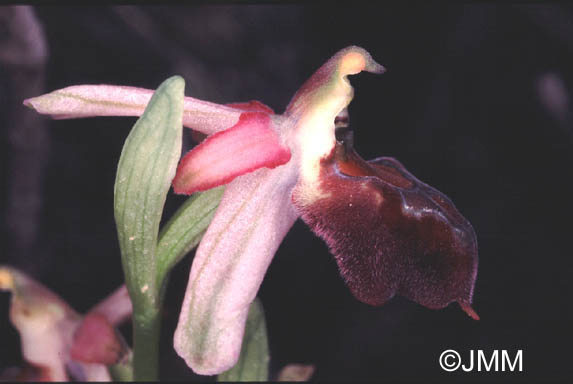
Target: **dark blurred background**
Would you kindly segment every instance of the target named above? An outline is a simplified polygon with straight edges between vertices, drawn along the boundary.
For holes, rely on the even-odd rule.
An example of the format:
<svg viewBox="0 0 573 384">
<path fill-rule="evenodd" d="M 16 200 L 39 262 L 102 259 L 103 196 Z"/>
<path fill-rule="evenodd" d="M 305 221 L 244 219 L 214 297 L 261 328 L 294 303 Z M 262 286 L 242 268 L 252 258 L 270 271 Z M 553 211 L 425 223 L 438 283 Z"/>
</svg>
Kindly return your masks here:
<svg viewBox="0 0 573 384">
<path fill-rule="evenodd" d="M 395 156 L 417 177 L 448 195 L 473 225 L 478 236 L 480 261 L 473 305 L 482 318 L 473 322 L 455 305 L 435 312 L 398 297 L 377 309 L 353 299 L 324 244 L 299 221 L 282 244 L 259 292 L 266 312 L 273 376 L 287 363 L 315 364 L 313 380 L 330 381 L 370 380 L 392 382 L 572 382 L 572 294 L 571 281 L 573 190 L 573 9 L 570 5 L 417 4 L 406 7 L 350 1 L 343 6 L 320 4 L 177 6 L 140 6 L 0 8 L 0 262 L 19 267 L 62 295 L 77 311 L 85 311 L 123 282 L 113 216 L 113 182 L 122 145 L 135 119 L 115 118 L 51 121 L 22 107 L 22 99 L 74 84 L 106 83 L 155 88 L 166 78 L 177 73 L 185 78 L 187 95 L 222 103 L 259 99 L 281 112 L 302 82 L 337 50 L 352 44 L 364 47 L 389 70 L 382 76 L 363 74 L 351 79 L 357 93 L 350 109 L 357 150 L 364 158 Z M 523 350 L 523 372 L 442 372 L 438 363 L 440 352 L 451 347 L 467 357 L 470 350 Z M 192 258 L 191 254 L 175 269 L 169 289 L 162 346 L 162 379 L 197 379 L 174 352 L 171 341 Z M 18 335 L 8 321 L 9 294 L 0 294 L 0 370 L 20 363 Z M 185 199 L 171 194 L 166 205 L 167 218 Z"/>
</svg>

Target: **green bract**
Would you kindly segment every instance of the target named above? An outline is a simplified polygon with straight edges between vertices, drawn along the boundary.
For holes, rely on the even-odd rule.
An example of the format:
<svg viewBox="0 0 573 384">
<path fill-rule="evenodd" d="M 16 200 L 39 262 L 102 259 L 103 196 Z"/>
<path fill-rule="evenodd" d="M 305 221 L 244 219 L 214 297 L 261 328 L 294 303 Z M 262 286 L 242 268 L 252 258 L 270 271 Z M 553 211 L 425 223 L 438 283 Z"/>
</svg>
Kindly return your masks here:
<svg viewBox="0 0 573 384">
<path fill-rule="evenodd" d="M 157 263 L 156 252 L 159 227 L 165 199 L 175 173 L 182 147 L 182 122 L 184 87 L 184 80 L 180 77 L 172 77 L 161 84 L 151 99 L 143 115 L 139 118 L 126 140 L 119 161 L 114 192 L 114 211 L 127 286 L 135 309 L 157 305 L 158 288 L 156 283 Z"/>
<path fill-rule="evenodd" d="M 224 187 L 219 187 L 207 191 L 194 194 L 182 205 L 165 226 L 161 230 L 159 243 L 157 247 L 157 285 L 161 288 L 164 283 L 165 277 L 174 265 L 178 262 L 192 249 L 197 245 L 202 237 L 213 217 L 216 209 L 223 195 Z"/>
</svg>

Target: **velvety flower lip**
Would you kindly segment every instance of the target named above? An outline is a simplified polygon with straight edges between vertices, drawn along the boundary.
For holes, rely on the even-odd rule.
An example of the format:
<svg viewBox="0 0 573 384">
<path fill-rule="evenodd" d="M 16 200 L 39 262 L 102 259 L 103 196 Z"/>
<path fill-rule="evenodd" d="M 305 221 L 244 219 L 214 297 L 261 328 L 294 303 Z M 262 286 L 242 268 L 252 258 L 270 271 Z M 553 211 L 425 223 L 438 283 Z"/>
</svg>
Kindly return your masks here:
<svg viewBox="0 0 573 384">
<path fill-rule="evenodd" d="M 318 236 L 324 239 L 337 262 L 342 276 L 356 298 L 370 305 L 382 305 L 397 293 L 430 308 L 441 308 L 456 301 L 468 315 L 477 320 L 479 316 L 471 307 L 474 284 L 477 272 L 477 240 L 471 224 L 463 217 L 447 197 L 435 189 L 421 182 L 408 172 L 402 164 L 393 158 L 383 157 L 366 162 L 352 149 L 348 139 L 337 142 L 336 147 L 328 158 L 323 159 L 320 178 L 320 186 L 323 190 L 334 192 L 324 198 L 309 204 L 294 193 L 294 203 L 303 219 Z"/>
<path fill-rule="evenodd" d="M 363 47 L 350 46 L 338 52 L 312 75 L 295 94 L 283 114 L 278 114 L 263 104 L 255 101 L 224 106 L 186 97 L 183 125 L 210 135 L 205 141 L 186 154 L 179 166 L 173 184 L 175 192 L 188 194 L 223 184 L 227 185 L 220 205 L 196 252 L 174 340 L 175 350 L 196 373 L 208 375 L 217 374 L 232 367 L 238 359 L 249 305 L 254 299 L 268 267 L 280 243 L 297 218 L 301 217 L 317 235 L 324 239 L 336 259 L 342 276 L 352 292 L 359 300 L 372 305 L 381 305 L 398 293 L 430 308 L 441 308 L 456 301 L 472 318 L 479 319 L 471 305 L 477 269 L 477 241 L 472 227 L 445 195 L 417 179 L 393 158 L 380 158 L 366 162 L 353 151 L 351 134 L 336 135 L 349 130 L 347 108 L 355 93 L 347 77 L 365 71 L 381 74 L 384 70 Z M 140 115 L 152 91 L 135 88 L 107 86 L 75 86 L 25 101 L 39 112 L 67 118 L 106 115 Z"/>
</svg>

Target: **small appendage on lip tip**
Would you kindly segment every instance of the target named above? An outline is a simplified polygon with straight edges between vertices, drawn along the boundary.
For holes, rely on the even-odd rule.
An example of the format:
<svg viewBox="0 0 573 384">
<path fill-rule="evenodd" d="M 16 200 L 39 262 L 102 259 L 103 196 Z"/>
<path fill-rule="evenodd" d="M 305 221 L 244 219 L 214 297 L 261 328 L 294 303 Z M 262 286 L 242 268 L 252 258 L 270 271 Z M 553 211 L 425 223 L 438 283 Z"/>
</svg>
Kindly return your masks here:
<svg viewBox="0 0 573 384">
<path fill-rule="evenodd" d="M 480 318 L 479 316 L 472 307 L 468 304 L 463 303 L 459 303 L 460 306 L 463 311 L 474 320 L 480 320 Z"/>
</svg>

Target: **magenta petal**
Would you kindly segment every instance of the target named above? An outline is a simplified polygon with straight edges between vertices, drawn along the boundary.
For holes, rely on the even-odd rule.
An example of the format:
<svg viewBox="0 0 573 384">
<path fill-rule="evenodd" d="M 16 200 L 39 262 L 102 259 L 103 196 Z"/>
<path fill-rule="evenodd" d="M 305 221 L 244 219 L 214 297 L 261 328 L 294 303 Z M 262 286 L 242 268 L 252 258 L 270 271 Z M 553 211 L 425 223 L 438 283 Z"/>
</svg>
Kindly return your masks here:
<svg viewBox="0 0 573 384">
<path fill-rule="evenodd" d="M 290 150 L 280 142 L 279 135 L 275 132 L 271 117 L 265 113 L 257 112 L 246 112 L 241 115 L 238 123 L 230 129 L 212 135 L 184 156 L 179 165 L 173 182 L 174 192 L 182 194 L 190 194 L 194 192 L 206 190 L 230 182 L 234 178 L 262 167 L 273 168 L 288 162 L 291 157 Z"/>
<path fill-rule="evenodd" d="M 227 186 L 215 216 L 202 240 L 193 262 L 188 285 L 173 343 L 177 352 L 197 374 L 214 375 L 231 368 L 236 362 L 239 356 L 245 324 L 250 304 L 254 299 L 268 267 L 279 245 L 297 217 L 290 201 L 291 190 L 296 180 L 296 172 L 290 163 L 273 170 L 261 169 L 238 178 Z"/>
</svg>

